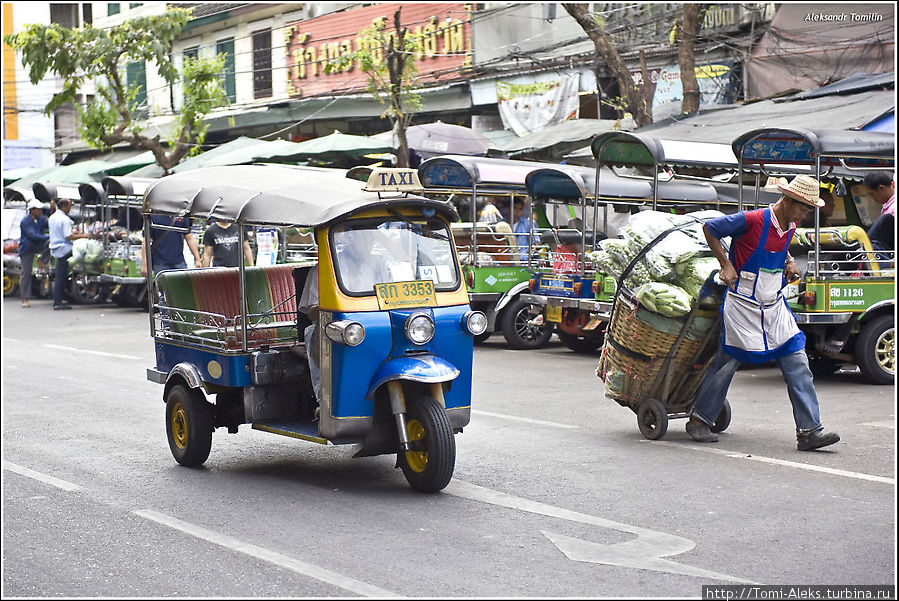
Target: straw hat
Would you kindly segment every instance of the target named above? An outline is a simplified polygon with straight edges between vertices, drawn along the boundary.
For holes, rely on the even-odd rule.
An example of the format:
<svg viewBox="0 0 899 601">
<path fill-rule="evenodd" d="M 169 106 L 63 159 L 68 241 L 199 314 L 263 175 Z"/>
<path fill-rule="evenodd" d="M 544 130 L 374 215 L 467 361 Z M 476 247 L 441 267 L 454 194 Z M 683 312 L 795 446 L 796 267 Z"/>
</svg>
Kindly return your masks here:
<svg viewBox="0 0 899 601">
<path fill-rule="evenodd" d="M 788 197 L 815 207 L 822 207 L 825 203 L 820 197 L 819 192 L 820 188 L 816 179 L 807 175 L 798 175 L 788 184 L 782 181 L 778 181 L 777 186 L 778 190 Z"/>
</svg>

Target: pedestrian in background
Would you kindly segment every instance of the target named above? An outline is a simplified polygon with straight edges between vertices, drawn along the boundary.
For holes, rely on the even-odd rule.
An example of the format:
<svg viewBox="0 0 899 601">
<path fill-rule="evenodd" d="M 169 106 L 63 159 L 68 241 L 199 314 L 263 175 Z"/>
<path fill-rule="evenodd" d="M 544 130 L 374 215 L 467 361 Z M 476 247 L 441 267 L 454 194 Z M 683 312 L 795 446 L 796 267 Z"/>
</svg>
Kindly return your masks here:
<svg viewBox="0 0 899 601">
<path fill-rule="evenodd" d="M 164 270 L 177 269 L 186 269 L 187 265 L 184 255 L 184 246 L 186 242 L 198 268 L 203 265 L 196 239 L 189 229 L 190 225 L 188 220 L 182 217 L 152 216 L 151 220 L 150 233 L 151 239 L 150 243 L 152 266 L 154 275 Z M 148 273 L 147 266 L 147 242 L 143 239 L 141 246 L 142 259 L 141 266 L 141 274 L 146 277 Z M 162 226 L 171 227 L 177 229 L 164 229 L 153 226 Z"/>
<path fill-rule="evenodd" d="M 867 173 L 863 183 L 871 189 L 873 199 L 882 206 L 882 212 L 869 229 L 867 233 L 874 249 L 887 251 L 895 249 L 895 187 L 892 173 L 881 171 Z"/>
<path fill-rule="evenodd" d="M 43 214 L 43 203 L 33 198 L 27 205 L 27 213 L 20 222 L 20 229 L 21 235 L 18 250 L 21 268 L 19 281 L 22 307 L 30 307 L 29 299 L 32 291 L 33 268 L 35 256 L 38 256 L 39 265 L 43 264 L 49 266 L 50 259 L 49 236 L 47 232 L 49 228 L 48 218 Z"/>
<path fill-rule="evenodd" d="M 236 223 L 216 221 L 207 227 L 203 235 L 203 266 L 208 267 L 212 266 L 221 267 L 238 267 L 241 259 L 241 253 L 239 247 L 239 227 Z M 253 266 L 253 256 L 249 242 L 245 237 L 243 243 L 243 254 L 246 265 Z"/>
<path fill-rule="evenodd" d="M 68 278 L 68 262 L 72 255 L 73 247 L 72 241 L 76 239 L 91 238 L 90 234 L 74 231 L 72 219 L 68 216 L 71 209 L 71 201 L 67 199 L 58 199 L 57 204 L 57 209 L 48 220 L 49 226 L 49 246 L 51 254 L 56 260 L 54 275 L 53 306 L 54 310 L 71 309 L 70 305 L 64 300 L 65 294 L 65 288 Z"/>
<path fill-rule="evenodd" d="M 777 183 L 782 196 L 768 208 L 742 212 L 709 220 L 702 228 L 709 247 L 720 264 L 719 278 L 726 287 L 722 307 L 722 335 L 721 346 L 713 359 L 701 384 L 685 430 L 697 442 L 717 442 L 718 436 L 710 429 L 722 410 L 730 383 L 741 362 L 757 364 L 775 360 L 786 382 L 795 421 L 798 451 L 810 451 L 836 443 L 841 439 L 836 433 L 824 433 L 819 416 L 819 405 L 805 348 L 806 338 L 800 330 L 783 294 L 784 283 L 799 277 L 799 271 L 788 251 L 796 226 L 814 207 L 821 207 L 818 182 L 810 176 L 798 175 L 790 182 Z M 731 236 L 730 252 L 726 251 L 719 239 Z"/>
</svg>

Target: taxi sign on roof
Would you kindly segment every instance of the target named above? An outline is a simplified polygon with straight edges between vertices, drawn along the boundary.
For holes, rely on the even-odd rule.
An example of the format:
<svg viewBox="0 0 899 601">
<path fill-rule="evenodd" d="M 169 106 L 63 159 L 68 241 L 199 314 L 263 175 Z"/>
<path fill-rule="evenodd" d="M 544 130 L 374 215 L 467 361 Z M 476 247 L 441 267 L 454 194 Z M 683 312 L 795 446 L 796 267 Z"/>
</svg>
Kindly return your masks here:
<svg viewBox="0 0 899 601">
<path fill-rule="evenodd" d="M 418 192 L 423 190 L 418 175 L 417 170 L 413 169 L 397 168 L 381 168 L 373 170 L 369 177 L 364 190 L 375 192 Z"/>
</svg>

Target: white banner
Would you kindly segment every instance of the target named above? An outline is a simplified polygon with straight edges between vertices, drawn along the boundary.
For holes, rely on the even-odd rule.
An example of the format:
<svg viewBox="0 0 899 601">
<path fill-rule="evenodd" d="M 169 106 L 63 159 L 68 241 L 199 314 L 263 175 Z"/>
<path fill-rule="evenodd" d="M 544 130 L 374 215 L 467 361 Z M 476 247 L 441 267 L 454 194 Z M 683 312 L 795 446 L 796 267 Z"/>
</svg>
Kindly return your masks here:
<svg viewBox="0 0 899 601">
<path fill-rule="evenodd" d="M 524 84 L 516 84 L 500 81 L 496 82 L 497 97 L 499 113 L 506 129 L 511 129 L 521 137 L 550 125 L 558 124 L 568 119 L 577 117 L 579 106 L 579 74 L 573 73 L 554 80 Z"/>
</svg>

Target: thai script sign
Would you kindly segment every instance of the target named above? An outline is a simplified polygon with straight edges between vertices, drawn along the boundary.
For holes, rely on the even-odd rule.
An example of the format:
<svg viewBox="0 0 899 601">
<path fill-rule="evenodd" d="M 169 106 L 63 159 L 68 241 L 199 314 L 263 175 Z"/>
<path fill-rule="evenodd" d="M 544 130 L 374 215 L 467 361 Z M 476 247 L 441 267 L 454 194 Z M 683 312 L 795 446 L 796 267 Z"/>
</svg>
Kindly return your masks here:
<svg viewBox="0 0 899 601">
<path fill-rule="evenodd" d="M 365 30 L 374 25 L 387 40 L 395 39 L 393 16 L 397 8 L 401 7 L 401 26 L 419 41 L 419 50 L 414 54 L 420 82 L 453 81 L 462 77 L 461 70 L 471 65 L 472 48 L 469 16 L 473 6 L 464 4 L 427 3 L 397 4 L 385 3 L 331 14 L 291 24 L 285 28 L 285 41 L 287 52 L 288 95 L 304 97 L 327 93 L 361 92 L 366 89 L 368 77 L 360 67 L 357 60 L 346 61 L 339 69 L 326 73 L 325 64 L 367 48 L 376 64 L 384 60 L 385 48 L 378 37 L 366 34 Z"/>
</svg>

